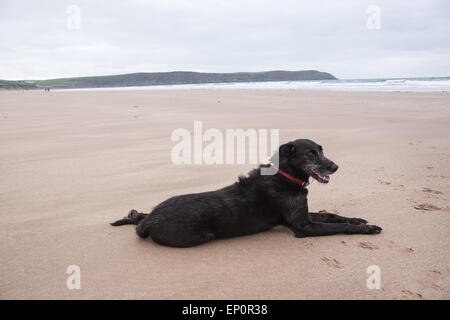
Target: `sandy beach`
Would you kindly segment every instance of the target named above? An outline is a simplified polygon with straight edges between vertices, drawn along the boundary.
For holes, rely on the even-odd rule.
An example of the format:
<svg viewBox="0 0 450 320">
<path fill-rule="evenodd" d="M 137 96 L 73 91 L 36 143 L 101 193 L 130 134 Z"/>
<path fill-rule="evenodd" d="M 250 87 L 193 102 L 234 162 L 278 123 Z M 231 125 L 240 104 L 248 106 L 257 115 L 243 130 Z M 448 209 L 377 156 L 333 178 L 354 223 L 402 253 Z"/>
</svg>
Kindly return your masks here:
<svg viewBox="0 0 450 320">
<path fill-rule="evenodd" d="M 0 99 L 0 299 L 450 299 L 450 93 L 293 91 L 281 90 L 165 90 L 161 91 L 51 91 L 1 91 Z M 174 143 L 170 139 L 173 130 L 184 127 L 192 132 L 194 120 L 202 120 L 204 128 L 232 129 L 265 128 L 280 128 L 280 142 L 309 137 L 323 146 L 326 155 L 341 167 L 327 186 L 314 182 L 309 187 L 309 209 L 315 211 L 325 209 L 346 216 L 364 218 L 384 228 L 380 235 L 344 235 L 297 239 L 287 228 L 279 227 L 261 234 L 213 242 L 189 249 L 169 248 L 138 238 L 133 226 L 111 227 L 109 223 L 123 216 L 132 208 L 147 212 L 160 202 L 173 195 L 213 190 L 233 183 L 240 174 L 245 174 L 255 165 L 174 165 L 169 155 Z M 81 290 L 69 290 L 66 286 L 68 265 L 78 265 L 81 271 Z M 367 289 L 367 268 L 372 265 L 380 266 L 381 289 Z"/>
</svg>

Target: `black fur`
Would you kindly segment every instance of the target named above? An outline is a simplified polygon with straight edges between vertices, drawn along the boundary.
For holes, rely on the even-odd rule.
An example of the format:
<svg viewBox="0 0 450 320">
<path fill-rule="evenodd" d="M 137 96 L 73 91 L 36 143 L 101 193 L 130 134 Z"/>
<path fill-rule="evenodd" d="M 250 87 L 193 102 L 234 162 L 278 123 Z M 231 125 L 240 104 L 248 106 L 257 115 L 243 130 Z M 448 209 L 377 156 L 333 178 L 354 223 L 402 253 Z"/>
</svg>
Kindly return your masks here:
<svg viewBox="0 0 450 320">
<path fill-rule="evenodd" d="M 374 225 L 368 225 L 366 220 L 358 218 L 349 218 L 327 213 L 312 213 L 308 212 L 307 197 L 308 190 L 278 173 L 274 175 L 261 175 L 261 168 L 271 165 L 263 165 L 250 172 L 248 177 L 240 177 L 238 182 L 216 191 L 175 196 L 157 205 L 150 214 L 140 213 L 132 209 L 126 218 L 116 221 L 112 225 L 136 224 L 137 234 L 144 239 L 149 236 L 157 243 L 174 247 L 191 247 L 213 240 L 253 234 L 268 230 L 278 225 L 284 225 L 291 229 L 296 237 L 319 236 L 337 234 L 373 234 L 381 232 L 381 228 Z M 338 166 L 324 156 L 321 146 L 310 140 L 299 139 L 280 146 L 278 154 L 280 170 L 284 171 L 297 178 L 307 181 L 310 176 L 322 183 L 328 183 L 328 176 L 337 170 Z"/>
</svg>

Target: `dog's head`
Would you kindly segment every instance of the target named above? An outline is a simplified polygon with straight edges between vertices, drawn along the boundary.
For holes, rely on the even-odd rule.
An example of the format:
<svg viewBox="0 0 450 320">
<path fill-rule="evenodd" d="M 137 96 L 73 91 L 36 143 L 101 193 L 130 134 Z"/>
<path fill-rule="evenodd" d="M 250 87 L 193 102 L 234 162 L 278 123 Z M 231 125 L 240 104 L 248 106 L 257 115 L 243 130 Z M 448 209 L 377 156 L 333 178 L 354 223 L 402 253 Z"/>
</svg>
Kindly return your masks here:
<svg viewBox="0 0 450 320">
<path fill-rule="evenodd" d="M 307 179 L 311 176 L 312 177 L 321 183 L 328 183 L 330 179 L 329 175 L 337 171 L 338 167 L 334 162 L 325 157 L 322 147 L 313 141 L 306 139 L 299 139 L 287 143 L 280 146 L 278 154 L 279 158 L 279 165 L 280 169 L 285 170 L 300 178 Z"/>
</svg>

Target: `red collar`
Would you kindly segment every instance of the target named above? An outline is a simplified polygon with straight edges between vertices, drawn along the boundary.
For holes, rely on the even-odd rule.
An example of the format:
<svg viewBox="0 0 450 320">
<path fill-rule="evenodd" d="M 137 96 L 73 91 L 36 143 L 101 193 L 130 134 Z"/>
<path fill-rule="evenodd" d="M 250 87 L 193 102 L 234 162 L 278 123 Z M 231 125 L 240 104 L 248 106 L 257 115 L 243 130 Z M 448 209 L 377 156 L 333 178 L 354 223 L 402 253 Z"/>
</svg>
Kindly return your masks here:
<svg viewBox="0 0 450 320">
<path fill-rule="evenodd" d="M 309 185 L 309 182 L 301 180 L 301 179 L 296 178 L 289 174 L 283 171 L 273 164 L 271 164 L 279 173 L 288 179 L 298 184 L 303 187 L 305 187 Z"/>
</svg>

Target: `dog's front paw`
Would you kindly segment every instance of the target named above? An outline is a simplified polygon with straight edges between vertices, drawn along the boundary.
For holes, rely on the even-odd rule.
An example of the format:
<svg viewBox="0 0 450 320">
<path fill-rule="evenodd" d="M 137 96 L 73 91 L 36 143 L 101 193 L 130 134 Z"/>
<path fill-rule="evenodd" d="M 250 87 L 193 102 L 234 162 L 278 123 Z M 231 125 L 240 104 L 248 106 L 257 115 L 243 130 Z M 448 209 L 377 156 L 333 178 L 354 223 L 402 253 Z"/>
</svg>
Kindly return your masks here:
<svg viewBox="0 0 450 320">
<path fill-rule="evenodd" d="M 382 228 L 378 226 L 374 225 L 364 225 L 364 229 L 363 229 L 365 234 L 377 234 L 381 232 L 382 230 Z"/>
<path fill-rule="evenodd" d="M 367 224 L 368 222 L 367 220 L 360 218 L 349 218 L 348 221 L 350 224 L 359 225 Z"/>
</svg>

